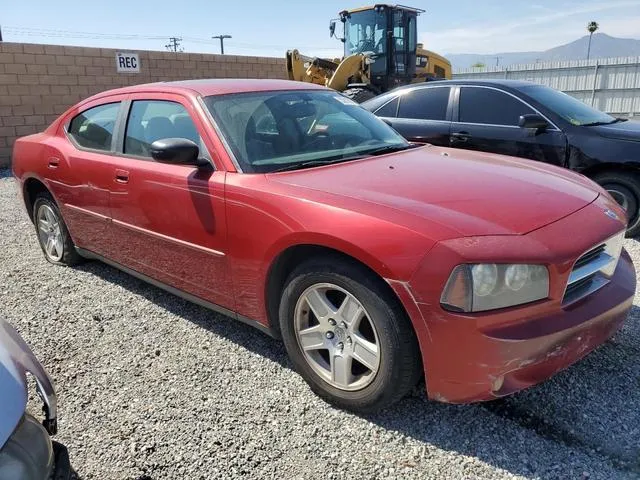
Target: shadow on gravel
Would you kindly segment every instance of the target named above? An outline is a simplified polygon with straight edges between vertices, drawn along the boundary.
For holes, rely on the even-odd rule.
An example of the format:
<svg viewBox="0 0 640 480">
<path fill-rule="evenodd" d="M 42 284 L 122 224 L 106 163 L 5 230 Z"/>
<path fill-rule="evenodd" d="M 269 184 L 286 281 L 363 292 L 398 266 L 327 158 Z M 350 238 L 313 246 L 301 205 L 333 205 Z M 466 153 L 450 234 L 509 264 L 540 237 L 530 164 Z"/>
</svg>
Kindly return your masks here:
<svg viewBox="0 0 640 480">
<path fill-rule="evenodd" d="M 517 475 L 548 478 L 582 478 L 583 468 L 573 457 L 572 451 L 595 457 L 597 462 L 607 464 L 619 472 L 619 478 L 637 478 L 640 474 L 640 349 L 640 308 L 634 306 L 627 324 L 619 335 L 575 365 L 543 384 L 505 399 L 477 405 L 450 405 L 427 401 L 423 384 L 414 390 L 413 394 L 386 411 L 361 417 L 386 429 L 396 431 L 425 444 L 475 457 L 486 463 Z M 128 290 L 197 325 L 223 337 L 286 368 L 291 368 L 283 344 L 251 327 L 174 296 L 99 262 L 88 262 L 76 268 L 93 274 Z M 412 459 L 397 459 L 399 469 L 411 464 Z M 531 440 L 532 433 L 553 444 Z"/>
<path fill-rule="evenodd" d="M 9 178 L 13 176 L 10 168 L 4 168 L 4 169 L 0 169 L 0 179 L 7 178 Z"/>
<path fill-rule="evenodd" d="M 259 331 L 255 328 L 213 311 L 190 302 L 137 279 L 117 269 L 97 261 L 90 261 L 73 268 L 79 270 L 89 272 L 108 282 L 116 284 L 134 293 L 143 297 L 168 311 L 229 340 L 243 347 L 278 363 L 282 366 L 291 368 L 284 348 L 280 342 Z"/>
</svg>

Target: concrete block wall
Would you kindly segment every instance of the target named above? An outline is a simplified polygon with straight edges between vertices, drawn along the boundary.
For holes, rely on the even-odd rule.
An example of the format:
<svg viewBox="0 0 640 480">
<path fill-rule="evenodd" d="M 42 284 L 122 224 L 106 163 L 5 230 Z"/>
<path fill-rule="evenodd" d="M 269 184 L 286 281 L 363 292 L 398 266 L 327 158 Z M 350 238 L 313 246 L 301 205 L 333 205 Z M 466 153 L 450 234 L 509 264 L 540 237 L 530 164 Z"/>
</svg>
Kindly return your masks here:
<svg viewBox="0 0 640 480">
<path fill-rule="evenodd" d="M 10 164 L 11 151 L 16 138 L 41 131 L 70 106 L 89 96 L 102 91 L 124 86 L 152 82 L 199 78 L 286 78 L 284 54 L 282 58 L 147 51 L 124 49 L 109 49 L 0 42 L 0 169 Z M 118 73 L 116 67 L 116 52 L 133 52 L 138 54 L 140 63 L 140 73 Z"/>
</svg>

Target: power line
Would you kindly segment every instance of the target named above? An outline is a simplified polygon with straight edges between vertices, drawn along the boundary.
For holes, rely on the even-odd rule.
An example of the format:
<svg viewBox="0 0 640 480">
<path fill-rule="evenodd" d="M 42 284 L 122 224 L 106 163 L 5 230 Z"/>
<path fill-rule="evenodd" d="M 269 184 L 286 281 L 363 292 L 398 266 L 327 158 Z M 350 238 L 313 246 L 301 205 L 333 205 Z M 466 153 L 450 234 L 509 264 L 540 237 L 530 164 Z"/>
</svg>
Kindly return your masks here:
<svg viewBox="0 0 640 480">
<path fill-rule="evenodd" d="M 180 51 L 180 52 L 184 51 L 184 49 L 180 47 L 180 43 L 182 40 L 182 38 L 174 37 L 169 37 L 169 42 L 165 47 L 170 51 L 176 52 Z"/>
<path fill-rule="evenodd" d="M 11 26 L 6 26 L 2 29 L 6 39 L 6 33 L 15 36 L 55 38 L 79 38 L 84 39 L 128 41 L 135 40 L 164 40 L 168 37 L 164 35 L 151 35 L 116 33 L 105 33 L 43 28 Z M 331 48 L 330 46 L 266 44 L 262 43 L 256 44 L 245 42 L 240 42 L 230 41 L 226 45 L 238 50 L 275 50 L 279 49 L 286 50 L 293 47 L 303 50 L 315 50 L 337 52 L 343 50 L 340 48 Z M 182 44 L 189 43 L 211 45 L 215 45 L 219 43 L 219 35 L 213 38 L 200 37 L 183 36 L 179 37 L 174 37 Z"/>
<path fill-rule="evenodd" d="M 219 39 L 220 41 L 220 50 L 222 55 L 224 55 L 224 39 L 230 39 L 233 37 L 230 35 L 228 35 L 224 34 L 226 35 L 221 35 L 213 36 L 212 39 Z"/>
<path fill-rule="evenodd" d="M 90 38 L 135 39 L 164 39 L 167 37 L 163 35 L 147 35 L 131 34 L 109 33 L 105 33 L 48 29 L 25 27 L 15 27 L 9 26 L 4 28 L 6 32 L 23 35 L 35 36 L 39 35 L 45 37 L 59 37 L 82 38 Z"/>
</svg>

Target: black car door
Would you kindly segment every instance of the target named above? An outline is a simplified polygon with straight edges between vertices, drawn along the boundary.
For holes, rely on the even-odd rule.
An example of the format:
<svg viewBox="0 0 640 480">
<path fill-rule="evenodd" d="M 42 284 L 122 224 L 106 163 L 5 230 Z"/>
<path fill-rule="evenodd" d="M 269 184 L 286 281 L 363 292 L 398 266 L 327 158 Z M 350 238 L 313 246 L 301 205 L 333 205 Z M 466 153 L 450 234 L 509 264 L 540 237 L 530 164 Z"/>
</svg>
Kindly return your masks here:
<svg viewBox="0 0 640 480">
<path fill-rule="evenodd" d="M 479 86 L 460 86 L 458 95 L 457 109 L 453 114 L 450 142 L 452 147 L 496 153 L 542 161 L 560 166 L 565 166 L 567 148 L 565 135 L 551 123 L 544 129 L 532 129 L 518 127 L 520 115 L 539 114 L 533 108 L 512 94 L 493 87 Z"/>
<path fill-rule="evenodd" d="M 376 111 L 376 115 L 383 117 L 402 135 L 409 141 L 419 143 L 429 143 L 441 146 L 449 146 L 449 140 L 451 112 L 449 107 L 451 88 L 447 86 L 433 86 L 407 89 Z"/>
</svg>

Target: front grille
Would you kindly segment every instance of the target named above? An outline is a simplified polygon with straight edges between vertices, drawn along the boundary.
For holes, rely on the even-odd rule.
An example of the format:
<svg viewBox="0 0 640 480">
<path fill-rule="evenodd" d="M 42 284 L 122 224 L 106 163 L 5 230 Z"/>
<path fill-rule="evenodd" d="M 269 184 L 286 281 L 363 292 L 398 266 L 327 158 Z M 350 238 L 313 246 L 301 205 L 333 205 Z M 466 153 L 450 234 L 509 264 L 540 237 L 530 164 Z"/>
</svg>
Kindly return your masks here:
<svg viewBox="0 0 640 480">
<path fill-rule="evenodd" d="M 577 301 L 593 293 L 608 283 L 616 268 L 621 251 L 625 232 L 622 232 L 593 248 L 578 258 L 574 265 L 568 281 L 563 300 L 563 305 L 567 305 Z"/>
<path fill-rule="evenodd" d="M 569 298 L 573 297 L 576 293 L 581 291 L 584 289 L 588 289 L 591 285 L 593 281 L 595 273 L 592 275 L 569 285 L 568 286 L 565 293 L 565 298 Z"/>
<path fill-rule="evenodd" d="M 588 252 L 578 259 L 573 268 L 575 270 L 591 262 L 603 252 L 606 248 L 605 243 L 599 246 Z"/>
</svg>

